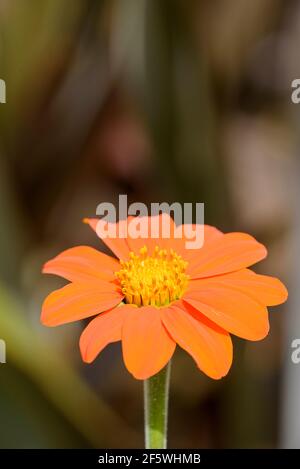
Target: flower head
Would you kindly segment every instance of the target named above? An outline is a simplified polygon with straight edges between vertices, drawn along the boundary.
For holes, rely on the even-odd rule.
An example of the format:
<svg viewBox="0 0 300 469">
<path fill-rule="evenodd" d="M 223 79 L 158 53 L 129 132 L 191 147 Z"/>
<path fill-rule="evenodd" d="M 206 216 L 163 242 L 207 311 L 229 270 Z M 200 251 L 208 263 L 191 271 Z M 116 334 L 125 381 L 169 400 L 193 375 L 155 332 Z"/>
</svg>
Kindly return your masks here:
<svg viewBox="0 0 300 469">
<path fill-rule="evenodd" d="M 177 344 L 191 355 L 200 369 L 210 377 L 218 379 L 228 374 L 232 361 L 232 344 L 230 334 L 249 340 L 260 340 L 268 334 L 269 327 L 267 306 L 283 303 L 287 297 L 287 290 L 277 278 L 255 274 L 248 267 L 263 259 L 267 253 L 265 247 L 248 234 L 240 233 L 224 233 L 211 226 L 204 225 L 204 246 L 198 250 L 186 249 L 185 236 L 177 236 L 182 227 L 176 227 L 172 219 L 165 214 L 156 217 L 160 227 L 158 237 L 140 238 L 107 236 L 103 240 L 116 257 L 112 257 L 84 245 L 66 250 L 44 265 L 43 272 L 59 275 L 72 282 L 64 287 L 51 293 L 43 303 L 41 320 L 44 325 L 54 326 L 95 316 L 82 333 L 80 340 L 80 348 L 83 360 L 89 363 L 93 361 L 106 345 L 113 342 L 122 341 L 123 358 L 127 369 L 138 379 L 147 379 L 160 371 L 170 360 Z M 162 237 L 162 227 L 166 222 L 171 224 L 170 238 Z M 97 233 L 98 219 L 85 220 Z M 131 219 L 117 223 L 118 229 L 127 226 Z M 146 223 L 150 223 L 153 217 L 146 217 Z"/>
<path fill-rule="evenodd" d="M 139 254 L 130 253 L 130 259 L 127 261 L 120 261 L 121 269 L 115 273 L 121 285 L 125 303 L 140 306 L 145 306 L 150 305 L 159 307 L 167 305 L 181 298 L 186 288 L 188 281 L 188 277 L 186 270 L 188 263 L 172 249 L 168 250 L 162 249 L 157 245 L 153 251 L 149 253 L 146 245 L 140 248 Z"/>
</svg>

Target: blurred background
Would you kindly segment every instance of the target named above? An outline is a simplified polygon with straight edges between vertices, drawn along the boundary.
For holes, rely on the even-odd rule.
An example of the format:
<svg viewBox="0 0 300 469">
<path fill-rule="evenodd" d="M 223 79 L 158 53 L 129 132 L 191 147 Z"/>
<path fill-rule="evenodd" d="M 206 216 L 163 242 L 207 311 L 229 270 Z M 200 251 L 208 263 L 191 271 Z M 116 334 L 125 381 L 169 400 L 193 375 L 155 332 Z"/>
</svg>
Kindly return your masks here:
<svg viewBox="0 0 300 469">
<path fill-rule="evenodd" d="M 291 363 L 291 341 L 300 337 L 300 221 L 299 108 L 291 102 L 291 81 L 300 77 L 300 2 L 295 0 L 0 0 L 0 78 L 7 82 L 7 103 L 0 106 L 0 336 L 7 344 L 7 364 L 0 364 L 0 446 L 4 448 L 34 448 L 143 447 L 143 416 L 142 383 L 133 379 L 123 366 L 119 344 L 109 346 L 91 366 L 81 363 L 78 341 L 85 322 L 49 329 L 41 326 L 39 320 L 42 301 L 48 293 L 64 284 L 59 278 L 41 275 L 41 265 L 62 250 L 82 243 L 104 249 L 93 232 L 81 221 L 83 217 L 95 215 L 96 207 L 102 201 L 117 201 L 119 194 L 128 194 L 129 201 L 205 202 L 205 222 L 227 231 L 248 231 L 268 246 L 269 258 L 257 267 L 256 271 L 280 277 L 289 286 L 290 296 L 288 303 L 271 311 L 271 335 L 258 344 L 234 339 L 234 364 L 228 377 L 216 383 L 199 372 L 190 357 L 177 348 L 172 370 L 169 430 L 169 446 L 174 448 L 283 447 L 300 447 L 300 366 Z"/>
</svg>

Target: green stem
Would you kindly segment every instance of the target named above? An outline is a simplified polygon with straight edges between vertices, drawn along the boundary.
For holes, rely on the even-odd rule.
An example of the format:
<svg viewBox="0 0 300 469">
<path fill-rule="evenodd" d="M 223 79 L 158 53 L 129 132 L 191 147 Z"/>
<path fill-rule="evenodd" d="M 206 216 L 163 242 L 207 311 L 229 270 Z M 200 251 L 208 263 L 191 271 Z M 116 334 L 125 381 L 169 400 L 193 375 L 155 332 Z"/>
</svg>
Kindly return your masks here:
<svg viewBox="0 0 300 469">
<path fill-rule="evenodd" d="M 165 449 L 167 442 L 167 428 L 168 406 L 170 374 L 171 360 L 167 366 L 154 376 L 144 381 L 144 399 L 145 421 L 145 445 L 146 449 Z"/>
</svg>

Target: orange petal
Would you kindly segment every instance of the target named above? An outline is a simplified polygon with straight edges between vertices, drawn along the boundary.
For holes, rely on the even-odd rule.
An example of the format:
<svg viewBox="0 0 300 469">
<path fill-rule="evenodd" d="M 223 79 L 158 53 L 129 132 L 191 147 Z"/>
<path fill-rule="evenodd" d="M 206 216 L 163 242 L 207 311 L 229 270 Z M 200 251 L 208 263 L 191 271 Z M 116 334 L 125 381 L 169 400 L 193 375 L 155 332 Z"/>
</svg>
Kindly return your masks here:
<svg viewBox="0 0 300 469">
<path fill-rule="evenodd" d="M 247 267 L 265 258 L 267 254 L 266 248 L 255 240 L 252 236 L 242 233 L 228 233 L 209 242 L 205 246 L 195 253 L 194 258 L 189 261 L 187 272 L 192 278 L 204 278 L 231 272 Z"/>
<path fill-rule="evenodd" d="M 216 239 L 221 237 L 224 233 L 215 227 L 210 225 L 204 225 L 204 242 L 208 242 Z"/>
<path fill-rule="evenodd" d="M 129 220 L 130 226 L 129 226 L 127 242 L 130 248 L 134 253 L 139 254 L 140 249 L 145 246 L 148 248 L 148 253 L 151 254 L 157 245 L 160 249 L 165 249 L 170 250 L 171 248 L 179 254 L 183 251 L 183 239 L 175 237 L 176 230 L 176 226 L 171 216 L 167 213 L 162 213 L 162 214 L 151 216 L 137 217 L 133 217 Z M 130 231 L 132 226 L 136 226 L 137 231 L 143 231 L 143 237 L 134 237 L 134 232 Z"/>
<path fill-rule="evenodd" d="M 169 307 L 161 309 L 161 315 L 163 322 L 170 334 L 177 343 L 192 356 L 199 368 L 206 374 L 212 378 L 219 379 L 226 375 L 231 367 L 232 359 L 232 344 L 230 336 L 227 332 L 220 328 L 203 316 L 198 313 L 196 318 L 193 308 L 181 302 L 178 302 Z"/>
<path fill-rule="evenodd" d="M 79 246 L 64 251 L 57 256 L 46 263 L 43 268 L 43 273 L 54 274 L 58 275 L 72 282 L 86 282 L 99 279 L 114 280 L 114 272 L 120 269 L 120 265 L 118 261 L 90 247 L 84 246 Z"/>
<path fill-rule="evenodd" d="M 162 324 L 158 307 L 147 307 L 135 308 L 127 313 L 123 326 L 122 337 L 123 359 L 128 370 L 136 379 L 147 379 L 160 371 L 168 362 L 172 356 L 176 345 Z"/>
<path fill-rule="evenodd" d="M 191 236 L 197 230 L 203 230 L 203 246 L 205 246 L 210 242 L 219 238 L 223 236 L 222 232 L 213 226 L 207 225 L 186 224 L 176 227 L 176 234 L 182 233 L 182 246 L 180 254 L 182 255 L 185 260 L 189 261 L 194 259 L 198 252 L 202 247 L 196 249 L 192 249 L 188 243 L 194 242 L 196 239 L 196 233 L 194 237 Z M 200 239 L 200 233 L 198 231 L 197 235 Z"/>
<path fill-rule="evenodd" d="M 278 279 L 273 277 L 257 274 L 248 269 L 243 269 L 243 270 L 205 279 L 191 280 L 190 285 L 190 290 L 195 290 L 199 291 L 209 288 L 216 288 L 220 287 L 238 290 L 246 294 L 265 306 L 272 306 L 280 304 L 286 301 L 288 294 L 287 290 L 283 283 Z"/>
<path fill-rule="evenodd" d="M 91 321 L 84 330 L 80 338 L 80 348 L 83 361 L 91 363 L 104 348 L 109 344 L 121 340 L 122 327 L 126 316 L 129 310 L 134 309 L 134 306 L 128 305 L 123 305 L 119 307 L 116 307 L 110 311 L 104 312 Z"/>
<path fill-rule="evenodd" d="M 115 224 L 95 218 L 85 218 L 84 222 L 90 225 L 91 227 L 112 252 L 120 259 L 127 259 L 129 256 L 129 252 L 130 250 L 127 243 L 126 238 L 118 236 L 119 230 L 122 231 L 122 227 L 124 227 L 128 220 L 123 220 Z M 116 236 L 114 235 L 103 237 L 102 238 L 101 233 L 105 233 L 110 228 L 112 233 L 116 233 Z"/>
<path fill-rule="evenodd" d="M 268 333 L 269 329 L 268 312 L 265 306 L 258 302 L 241 291 L 225 287 L 217 286 L 198 288 L 199 282 L 195 285 L 192 280 L 188 290 L 184 296 L 184 300 L 221 327 L 229 332 L 246 339 L 251 340 L 259 340 L 265 337 Z"/>
<path fill-rule="evenodd" d="M 87 284 L 83 284 L 71 283 L 62 288 L 51 293 L 45 300 L 42 307 L 41 322 L 47 326 L 55 326 L 93 316 L 111 308 L 121 302 L 123 297 L 115 285 L 104 281 L 101 280 Z"/>
<path fill-rule="evenodd" d="M 138 254 L 140 249 L 144 246 L 147 246 L 150 255 L 157 245 L 162 249 L 166 248 L 170 248 L 170 240 L 174 237 L 175 227 L 173 219 L 168 214 L 165 213 L 153 216 L 133 217 L 129 220 L 129 227 L 127 242 L 132 252 Z M 133 237 L 134 232 L 130 228 L 136 226 L 136 231 L 138 232 L 143 231 L 143 237 Z"/>
<path fill-rule="evenodd" d="M 123 260 L 128 259 L 130 251 L 138 254 L 142 247 L 147 246 L 149 253 L 151 253 L 157 244 L 162 249 L 170 249 L 171 247 L 179 253 L 183 243 L 183 239 L 175 239 L 174 235 L 176 227 L 172 218 L 166 212 L 155 216 L 135 217 L 129 216 L 126 220 L 122 220 L 114 225 L 99 219 L 85 219 L 84 221 L 90 225 L 102 240 L 112 251 L 118 257 Z M 101 233 L 107 231 L 110 226 L 113 233 L 123 232 L 125 237 L 121 238 L 117 237 L 101 237 Z M 143 229 L 143 236 L 139 235 Z"/>
</svg>

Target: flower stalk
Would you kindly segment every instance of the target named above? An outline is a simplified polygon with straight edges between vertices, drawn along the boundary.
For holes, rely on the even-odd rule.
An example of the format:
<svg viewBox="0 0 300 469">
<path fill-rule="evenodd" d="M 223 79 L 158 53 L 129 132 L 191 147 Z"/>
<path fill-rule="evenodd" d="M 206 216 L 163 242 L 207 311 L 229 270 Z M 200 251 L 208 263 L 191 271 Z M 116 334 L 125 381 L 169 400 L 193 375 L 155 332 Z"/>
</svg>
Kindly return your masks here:
<svg viewBox="0 0 300 469">
<path fill-rule="evenodd" d="M 145 445 L 146 449 L 165 449 L 167 446 L 167 430 L 169 390 L 170 379 L 171 359 L 168 364 L 159 373 L 144 381 L 144 404 L 145 426 Z"/>
</svg>

